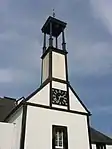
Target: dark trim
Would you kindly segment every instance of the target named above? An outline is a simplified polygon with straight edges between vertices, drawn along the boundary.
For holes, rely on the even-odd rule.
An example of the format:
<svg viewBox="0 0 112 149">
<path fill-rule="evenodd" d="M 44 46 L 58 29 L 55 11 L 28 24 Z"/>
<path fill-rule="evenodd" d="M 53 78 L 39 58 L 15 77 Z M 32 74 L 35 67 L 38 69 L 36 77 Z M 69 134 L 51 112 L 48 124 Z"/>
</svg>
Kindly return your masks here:
<svg viewBox="0 0 112 149">
<path fill-rule="evenodd" d="M 48 82 L 53 81 L 65 84 L 69 84 L 69 82 L 67 82 L 67 81 L 56 78 L 48 76 L 50 77 L 46 80 L 48 80 L 50 81 Z M 44 83 L 43 81 L 42 85 Z"/>
<path fill-rule="evenodd" d="M 41 62 L 41 85 L 43 81 L 43 59 Z"/>
<path fill-rule="evenodd" d="M 49 46 L 46 50 L 41 57 L 41 59 L 45 59 L 44 58 L 47 54 L 48 53 L 52 51 L 53 51 L 60 54 L 66 55 L 68 52 L 60 49 L 54 48 L 56 47 L 51 47 Z"/>
<path fill-rule="evenodd" d="M 69 86 L 72 91 L 78 100 L 84 108 L 88 113 L 90 115 L 91 115 L 90 111 L 87 109 L 83 102 L 82 102 L 77 94 L 71 86 L 69 83 Z"/>
<path fill-rule="evenodd" d="M 53 46 L 53 42 L 52 33 L 53 30 L 52 29 L 53 25 L 51 21 L 50 23 L 50 31 L 49 38 L 50 36 L 49 41 L 49 46 L 52 47 Z"/>
<path fill-rule="evenodd" d="M 17 99 L 9 97 L 5 96 L 3 97 L 6 99 L 17 101 L 15 100 Z"/>
<path fill-rule="evenodd" d="M 63 28 L 62 35 L 62 48 L 65 52 L 66 50 L 66 44 L 65 39 L 64 30 Z"/>
<path fill-rule="evenodd" d="M 90 132 L 91 134 L 90 129 L 89 116 L 87 116 L 87 123 L 88 131 L 89 143 L 90 149 L 92 149 L 91 136 Z"/>
<path fill-rule="evenodd" d="M 50 82 L 50 88 L 49 92 L 50 96 L 50 101 L 49 99 L 50 103 L 50 107 L 52 107 L 52 82 Z"/>
<path fill-rule="evenodd" d="M 68 110 L 70 110 L 70 106 L 69 93 L 69 88 L 67 83 L 66 87 L 67 85 L 67 90 L 68 102 Z"/>
<path fill-rule="evenodd" d="M 27 111 L 27 105 L 25 103 L 23 106 L 23 111 L 22 124 L 21 132 L 20 145 L 20 149 L 24 149 L 25 135 L 26 125 Z"/>
<path fill-rule="evenodd" d="M 52 51 L 56 52 L 57 53 L 65 55 L 69 53 L 68 52 L 61 49 L 60 49 L 53 47 L 52 46 Z"/>
<path fill-rule="evenodd" d="M 70 106 L 69 93 L 69 88 L 68 84 L 69 86 L 68 75 L 68 67 L 67 58 L 67 54 L 65 54 L 65 67 L 66 71 L 65 69 L 66 75 L 67 88 L 68 100 L 68 110 L 70 110 Z"/>
<path fill-rule="evenodd" d="M 110 143 L 105 141 L 106 142 L 101 142 L 91 141 L 91 143 L 95 145 L 98 144 L 111 145 L 112 145 L 111 141 Z"/>
<path fill-rule="evenodd" d="M 49 95 L 50 93 L 50 100 L 49 98 L 50 104 L 50 108 L 52 105 L 52 80 L 51 82 L 52 78 L 52 51 L 50 51 L 49 56 L 49 74 L 50 86 L 50 90 Z"/>
<path fill-rule="evenodd" d="M 60 82 L 59 83 L 69 84 L 69 82 L 67 81 L 56 78 L 55 79 L 53 76 L 52 81 Z"/>
<path fill-rule="evenodd" d="M 52 125 L 52 127 L 59 128 L 59 129 L 63 128 L 67 128 L 67 126 L 63 125 Z"/>
<path fill-rule="evenodd" d="M 44 37 L 43 48 L 43 54 L 46 50 L 46 33 L 44 33 Z"/>
<path fill-rule="evenodd" d="M 43 108 L 47 109 L 60 111 L 72 113 L 77 114 L 84 115 L 88 116 L 86 115 L 90 115 L 87 113 L 76 111 L 65 109 L 58 108 L 54 107 L 50 107 L 45 105 L 36 104 L 34 103 L 26 102 L 27 105 L 37 107 Z"/>
<path fill-rule="evenodd" d="M 67 55 L 65 55 L 65 67 L 66 71 L 65 69 L 66 73 L 66 80 L 68 83 L 68 66 L 67 59 Z"/>
<path fill-rule="evenodd" d="M 58 48 L 58 38 L 56 36 L 55 41 L 55 48 Z"/>
<path fill-rule="evenodd" d="M 52 51 L 50 51 L 49 56 L 49 77 L 51 81 L 52 75 Z"/>
<path fill-rule="evenodd" d="M 52 125 L 52 149 L 55 149 L 55 136 L 56 130 L 62 130 L 64 134 L 63 137 L 64 137 L 63 140 L 64 149 L 68 149 L 68 133 L 67 126 L 56 125 Z"/>
</svg>

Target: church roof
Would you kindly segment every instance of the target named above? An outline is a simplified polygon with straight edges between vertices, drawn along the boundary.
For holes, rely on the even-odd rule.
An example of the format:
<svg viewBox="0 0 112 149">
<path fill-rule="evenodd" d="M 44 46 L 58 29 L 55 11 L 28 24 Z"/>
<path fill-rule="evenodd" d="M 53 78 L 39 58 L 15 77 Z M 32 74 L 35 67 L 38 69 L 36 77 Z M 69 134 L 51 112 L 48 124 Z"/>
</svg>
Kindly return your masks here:
<svg viewBox="0 0 112 149">
<path fill-rule="evenodd" d="M 14 110 L 15 106 L 16 99 L 11 98 L 7 97 L 1 98 L 0 96 L 0 122 L 3 122 L 6 117 L 12 110 L 13 108 Z"/>
<path fill-rule="evenodd" d="M 66 26 L 67 23 L 64 22 L 53 17 L 49 16 L 47 20 L 41 30 L 42 30 L 42 32 L 47 34 L 50 35 L 50 23 L 52 23 L 52 34 L 54 37 L 58 37 L 63 30 Z"/>
<path fill-rule="evenodd" d="M 91 128 L 90 131 L 91 136 L 91 140 L 92 144 L 100 143 L 109 144 L 107 145 L 112 145 L 112 139 L 102 133 L 98 131 L 93 128 Z"/>
</svg>

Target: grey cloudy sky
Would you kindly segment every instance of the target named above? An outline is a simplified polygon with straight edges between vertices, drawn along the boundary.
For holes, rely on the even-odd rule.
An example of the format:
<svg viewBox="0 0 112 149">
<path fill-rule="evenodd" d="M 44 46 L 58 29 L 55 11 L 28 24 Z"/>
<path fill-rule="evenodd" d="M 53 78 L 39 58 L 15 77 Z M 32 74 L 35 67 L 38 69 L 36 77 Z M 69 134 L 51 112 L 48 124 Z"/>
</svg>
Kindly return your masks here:
<svg viewBox="0 0 112 149">
<path fill-rule="evenodd" d="M 54 8 L 56 13 L 56 17 L 67 22 L 66 36 L 67 44 L 68 55 L 69 73 L 69 78 L 73 87 L 80 97 L 83 102 L 84 102 L 93 114 L 91 120 L 93 126 L 102 131 L 112 136 L 112 122 L 110 117 L 112 117 L 112 51 L 112 10 L 111 8 L 112 4 L 112 0 L 45 0 L 0 0 L 0 96 L 9 96 L 18 98 L 22 96 L 27 96 L 37 88 L 40 83 L 40 67 L 41 63 L 40 58 L 42 50 L 42 39 L 41 28 L 45 21 L 48 16 L 52 14 L 52 9 Z"/>
</svg>

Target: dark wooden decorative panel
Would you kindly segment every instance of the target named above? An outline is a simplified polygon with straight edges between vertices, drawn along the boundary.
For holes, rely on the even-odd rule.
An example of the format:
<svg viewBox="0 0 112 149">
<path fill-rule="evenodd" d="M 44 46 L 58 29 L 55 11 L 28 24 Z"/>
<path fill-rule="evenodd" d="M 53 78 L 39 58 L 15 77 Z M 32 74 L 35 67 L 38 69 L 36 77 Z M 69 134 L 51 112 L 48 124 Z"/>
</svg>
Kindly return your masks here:
<svg viewBox="0 0 112 149">
<path fill-rule="evenodd" d="M 62 105 L 63 106 L 67 106 L 68 104 L 67 95 L 67 91 L 65 91 L 53 88 L 52 91 L 52 104 Z"/>
</svg>

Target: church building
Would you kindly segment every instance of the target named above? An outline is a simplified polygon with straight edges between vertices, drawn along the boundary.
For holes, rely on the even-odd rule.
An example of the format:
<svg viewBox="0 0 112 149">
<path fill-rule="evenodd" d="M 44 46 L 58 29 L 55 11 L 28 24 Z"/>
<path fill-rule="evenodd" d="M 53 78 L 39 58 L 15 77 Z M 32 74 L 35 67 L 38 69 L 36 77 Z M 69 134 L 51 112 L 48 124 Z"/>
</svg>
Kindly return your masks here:
<svg viewBox="0 0 112 149">
<path fill-rule="evenodd" d="M 42 62 L 41 71 L 41 82 L 40 87 L 36 90 L 30 95 L 25 98 L 23 97 L 17 100 L 12 98 L 6 97 L 0 99 L 0 149 L 112 149 L 112 139 L 100 132 L 91 127 L 89 121 L 91 114 L 83 102 L 72 87 L 69 81 L 69 78 L 67 62 L 67 57 L 68 53 L 66 47 L 65 36 L 64 32 L 67 24 L 64 22 L 53 17 L 49 16 L 42 28 L 42 32 L 44 36 L 42 54 L 41 58 Z M 60 40 L 59 36 L 62 36 L 61 41 Z M 58 47 L 61 42 L 61 48 Z"/>
</svg>

